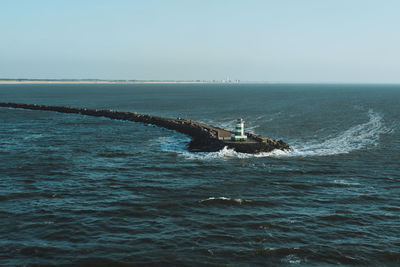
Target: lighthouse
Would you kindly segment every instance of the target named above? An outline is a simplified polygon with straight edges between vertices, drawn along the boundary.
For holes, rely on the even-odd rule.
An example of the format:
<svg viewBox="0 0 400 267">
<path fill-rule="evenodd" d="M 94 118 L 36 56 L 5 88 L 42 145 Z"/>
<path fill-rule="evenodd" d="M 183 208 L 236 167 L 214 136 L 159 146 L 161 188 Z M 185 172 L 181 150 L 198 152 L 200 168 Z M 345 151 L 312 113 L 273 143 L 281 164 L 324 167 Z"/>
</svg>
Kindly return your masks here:
<svg viewBox="0 0 400 267">
<path fill-rule="evenodd" d="M 244 120 L 242 118 L 238 118 L 236 122 L 235 130 L 234 134 L 231 135 L 231 140 L 236 141 L 246 141 L 247 139 L 247 137 L 244 132 Z"/>
</svg>

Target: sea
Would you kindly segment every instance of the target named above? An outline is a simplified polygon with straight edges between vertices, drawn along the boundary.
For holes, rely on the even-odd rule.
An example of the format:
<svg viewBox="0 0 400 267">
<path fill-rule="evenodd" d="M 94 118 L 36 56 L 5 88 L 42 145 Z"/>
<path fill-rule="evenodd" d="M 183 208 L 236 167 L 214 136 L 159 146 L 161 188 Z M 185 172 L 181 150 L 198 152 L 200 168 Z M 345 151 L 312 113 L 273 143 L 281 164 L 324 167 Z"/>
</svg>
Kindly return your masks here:
<svg viewBox="0 0 400 267">
<path fill-rule="evenodd" d="M 189 152 L 187 148 L 190 138 L 180 133 L 146 124 L 73 114 L 5 108 L 0 108 L 0 266 L 307 266 L 400 266 L 400 85 L 348 84 L 240 84 L 28 84 L 0 85 L 0 102 L 54 105 L 135 112 L 173 118 L 181 117 L 233 130 L 236 118 L 244 118 L 246 131 L 286 142 L 291 146 L 290 150 L 256 154 L 244 154 L 225 148 L 217 152 Z"/>
</svg>

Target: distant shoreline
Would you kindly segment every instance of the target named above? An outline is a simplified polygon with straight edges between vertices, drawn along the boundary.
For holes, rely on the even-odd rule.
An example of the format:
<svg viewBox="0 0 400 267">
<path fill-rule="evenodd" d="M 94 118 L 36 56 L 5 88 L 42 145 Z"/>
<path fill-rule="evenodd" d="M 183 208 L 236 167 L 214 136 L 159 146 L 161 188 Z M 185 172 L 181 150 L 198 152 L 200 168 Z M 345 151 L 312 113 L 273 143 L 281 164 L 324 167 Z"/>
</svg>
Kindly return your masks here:
<svg viewBox="0 0 400 267">
<path fill-rule="evenodd" d="M 216 80 L 194 80 L 190 81 L 180 80 L 114 80 L 86 79 L 64 79 L 66 80 L 60 79 L 0 79 L 0 85 L 25 84 L 296 84 L 313 85 L 311 84 L 319 85 L 317 84 L 334 85 L 336 84 L 341 85 L 400 85 L 400 83 L 379 83 L 357 82 L 300 82 L 264 81 L 238 81 Z"/>
<path fill-rule="evenodd" d="M 38 80 L 34 79 L 34 80 L 25 79 L 17 80 L 19 79 L 12 80 L 14 79 L 4 79 L 0 80 L 0 84 L 192 84 L 215 83 L 230 83 L 232 82 L 210 81 L 151 81 L 121 80 Z"/>
</svg>

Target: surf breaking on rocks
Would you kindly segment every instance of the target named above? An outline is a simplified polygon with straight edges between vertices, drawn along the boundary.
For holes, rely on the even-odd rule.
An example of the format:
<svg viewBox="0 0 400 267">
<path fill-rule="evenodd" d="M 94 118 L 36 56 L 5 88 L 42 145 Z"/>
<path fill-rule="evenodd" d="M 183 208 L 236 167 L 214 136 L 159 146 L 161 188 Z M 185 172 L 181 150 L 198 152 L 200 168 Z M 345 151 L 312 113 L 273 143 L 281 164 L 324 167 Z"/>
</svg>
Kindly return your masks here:
<svg viewBox="0 0 400 267">
<path fill-rule="evenodd" d="M 299 142 L 293 141 L 290 149 L 284 150 L 277 149 L 269 152 L 264 152 L 256 154 L 249 154 L 241 153 L 227 147 L 215 152 L 195 153 L 191 153 L 184 150 L 185 142 L 189 142 L 189 140 L 179 139 L 173 135 L 163 142 L 162 150 L 170 152 L 175 152 L 188 159 L 197 160 L 210 160 L 215 159 L 238 158 L 244 159 L 247 158 L 255 158 L 272 157 L 276 158 L 287 157 L 312 157 L 337 155 L 350 153 L 350 152 L 364 149 L 378 145 L 381 134 L 391 133 L 394 130 L 385 125 L 383 118 L 380 114 L 370 109 L 367 114 L 369 119 L 368 121 L 353 126 L 335 136 L 329 136 L 321 141 L 313 141 Z"/>
</svg>

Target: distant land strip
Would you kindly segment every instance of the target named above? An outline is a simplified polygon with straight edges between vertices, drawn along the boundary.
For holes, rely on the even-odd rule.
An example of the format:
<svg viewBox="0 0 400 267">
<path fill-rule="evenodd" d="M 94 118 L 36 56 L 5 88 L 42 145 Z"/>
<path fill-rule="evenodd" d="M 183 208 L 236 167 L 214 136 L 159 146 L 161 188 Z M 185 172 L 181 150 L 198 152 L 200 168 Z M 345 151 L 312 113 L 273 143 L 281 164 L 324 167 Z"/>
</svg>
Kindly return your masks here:
<svg viewBox="0 0 400 267">
<path fill-rule="evenodd" d="M 280 84 L 287 85 L 287 84 L 292 85 L 381 85 L 396 86 L 400 85 L 400 83 L 394 83 L 374 82 L 370 83 L 366 82 L 345 82 L 325 81 L 321 82 L 313 81 L 253 81 L 231 80 L 160 80 L 154 80 L 110 79 L 109 80 L 103 79 L 24 79 L 26 78 L 18 79 L 0 78 L 0 85 L 5 84 L 5 85 L 10 84 L 271 84 L 276 85 Z"/>
<path fill-rule="evenodd" d="M 215 80 L 114 80 L 92 79 L 0 79 L 0 84 L 187 84 L 218 83 L 216 84 L 223 83 L 239 83 L 239 81 Z"/>
</svg>

